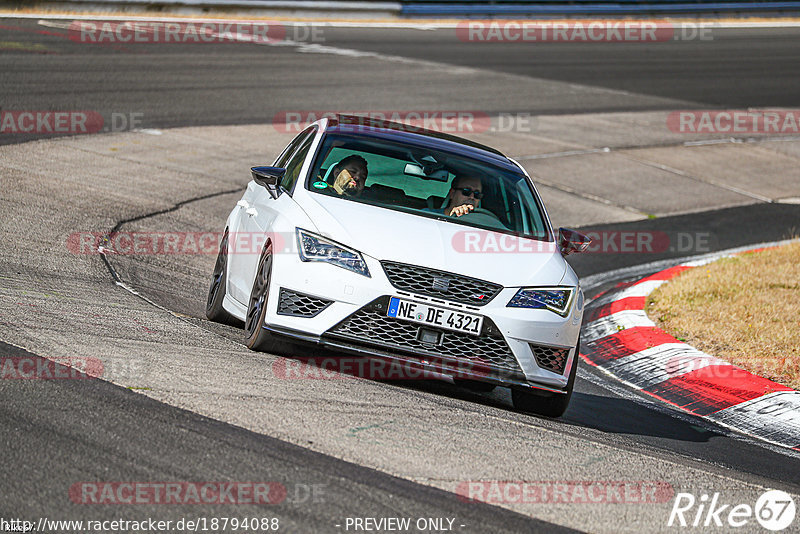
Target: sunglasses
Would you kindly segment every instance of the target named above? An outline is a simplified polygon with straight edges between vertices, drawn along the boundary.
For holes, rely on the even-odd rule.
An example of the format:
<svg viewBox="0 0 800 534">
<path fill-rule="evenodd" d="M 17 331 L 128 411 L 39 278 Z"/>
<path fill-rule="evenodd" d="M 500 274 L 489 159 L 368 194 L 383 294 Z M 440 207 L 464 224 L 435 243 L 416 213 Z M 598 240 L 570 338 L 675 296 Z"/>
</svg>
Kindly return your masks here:
<svg viewBox="0 0 800 534">
<path fill-rule="evenodd" d="M 475 199 L 478 200 L 482 199 L 484 195 L 483 195 L 482 191 L 478 190 L 474 190 L 468 187 L 461 188 L 455 189 L 461 192 L 465 197 L 474 196 Z"/>
</svg>

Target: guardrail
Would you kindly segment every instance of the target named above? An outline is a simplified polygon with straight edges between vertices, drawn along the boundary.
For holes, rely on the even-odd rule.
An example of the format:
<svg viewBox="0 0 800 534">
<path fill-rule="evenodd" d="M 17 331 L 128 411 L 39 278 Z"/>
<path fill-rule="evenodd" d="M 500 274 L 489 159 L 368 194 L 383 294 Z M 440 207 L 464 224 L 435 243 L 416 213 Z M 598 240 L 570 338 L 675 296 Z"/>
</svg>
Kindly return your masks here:
<svg viewBox="0 0 800 534">
<path fill-rule="evenodd" d="M 547 0 L 536 2 L 513 0 L 495 0 L 491 2 L 472 0 L 409 0 L 401 2 L 400 16 L 413 17 L 536 17 L 618 15 L 666 15 L 689 14 L 697 15 L 770 13 L 789 16 L 800 14 L 800 1 L 779 1 L 735 0 L 723 2 L 707 2 L 703 1 L 689 2 L 685 0 L 617 0 L 613 2 L 593 0 Z"/>
</svg>

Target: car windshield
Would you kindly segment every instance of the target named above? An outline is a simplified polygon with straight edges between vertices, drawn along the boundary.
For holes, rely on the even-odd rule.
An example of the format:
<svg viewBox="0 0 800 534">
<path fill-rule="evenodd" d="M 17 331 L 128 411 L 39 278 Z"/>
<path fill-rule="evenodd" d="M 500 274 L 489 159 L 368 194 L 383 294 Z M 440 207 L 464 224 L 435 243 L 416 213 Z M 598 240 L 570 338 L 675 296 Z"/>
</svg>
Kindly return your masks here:
<svg viewBox="0 0 800 534">
<path fill-rule="evenodd" d="M 329 133 L 324 140 L 306 184 L 307 189 L 313 193 L 332 196 L 450 222 L 549 242 L 551 238 L 539 200 L 524 174 L 500 168 L 485 162 L 450 153 L 382 140 Z M 474 199 L 468 213 L 460 216 L 450 215 L 450 210 L 465 199 L 464 193 Z"/>
</svg>

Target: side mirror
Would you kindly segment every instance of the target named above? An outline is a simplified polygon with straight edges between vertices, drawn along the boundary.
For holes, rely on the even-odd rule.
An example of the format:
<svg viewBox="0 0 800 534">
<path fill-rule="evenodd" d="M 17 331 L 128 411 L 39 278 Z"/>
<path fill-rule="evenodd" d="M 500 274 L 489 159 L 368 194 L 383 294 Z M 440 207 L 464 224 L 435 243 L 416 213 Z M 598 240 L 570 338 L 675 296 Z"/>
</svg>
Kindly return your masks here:
<svg viewBox="0 0 800 534">
<path fill-rule="evenodd" d="M 563 256 L 566 256 L 574 252 L 582 252 L 586 250 L 592 241 L 589 237 L 574 230 L 563 228 L 559 228 L 559 248 Z"/>
<path fill-rule="evenodd" d="M 261 166 L 259 167 L 251 167 L 251 174 L 254 181 L 259 185 L 266 188 L 273 199 L 277 199 L 280 194 L 279 185 L 286 171 L 286 168 Z"/>
</svg>

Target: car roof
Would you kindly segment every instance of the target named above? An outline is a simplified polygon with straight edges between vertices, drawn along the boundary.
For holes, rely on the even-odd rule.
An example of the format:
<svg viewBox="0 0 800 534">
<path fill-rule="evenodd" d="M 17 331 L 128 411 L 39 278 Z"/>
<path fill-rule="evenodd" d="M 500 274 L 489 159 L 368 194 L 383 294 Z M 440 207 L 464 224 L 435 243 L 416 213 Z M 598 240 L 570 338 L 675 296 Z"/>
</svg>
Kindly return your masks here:
<svg viewBox="0 0 800 534">
<path fill-rule="evenodd" d="M 382 139 L 434 149 L 441 150 L 509 168 L 519 172 L 519 168 L 507 157 L 500 151 L 482 144 L 453 135 L 406 124 L 360 116 L 339 114 L 334 118 L 329 118 L 325 129 L 325 133 L 341 133 Z"/>
</svg>

